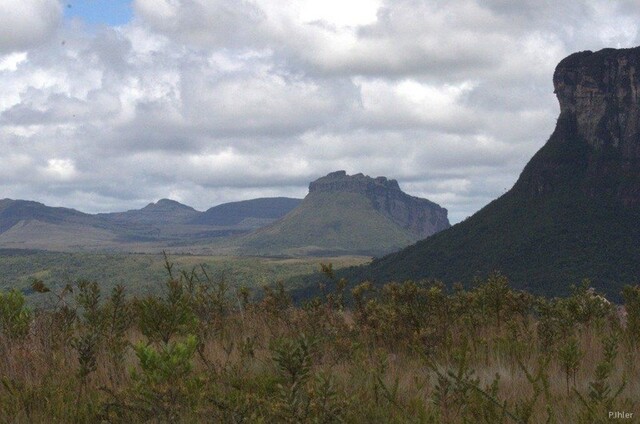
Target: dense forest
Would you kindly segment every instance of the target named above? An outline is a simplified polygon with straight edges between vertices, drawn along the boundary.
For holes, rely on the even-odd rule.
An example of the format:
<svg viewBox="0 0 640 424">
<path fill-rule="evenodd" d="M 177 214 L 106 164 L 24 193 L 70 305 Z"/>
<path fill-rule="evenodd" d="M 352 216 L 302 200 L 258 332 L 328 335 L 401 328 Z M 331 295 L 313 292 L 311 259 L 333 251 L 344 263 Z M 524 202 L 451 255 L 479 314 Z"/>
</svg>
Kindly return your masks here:
<svg viewBox="0 0 640 424">
<path fill-rule="evenodd" d="M 116 422 L 341 423 L 608 423 L 611 410 L 640 415 L 640 285 L 623 288 L 624 306 L 614 305 L 585 284 L 576 286 L 569 297 L 547 299 L 510 288 L 506 277 L 494 272 L 468 290 L 458 285 L 448 292 L 441 283 L 431 281 L 392 283 L 377 287 L 367 282 L 352 286 L 345 280 L 336 279 L 331 264 L 321 265 L 325 278 L 320 296 L 295 305 L 283 285 L 265 286 L 257 297 L 248 289 L 230 290 L 225 281 L 209 277 L 204 268 L 181 271 L 167 261 L 164 293 L 142 297 L 128 296 L 124 287 L 116 286 L 104 294 L 97 283 L 83 280 L 62 288 L 51 288 L 39 280 L 32 281 L 32 291 L 49 299 L 50 308 L 31 309 L 19 290 L 3 291 L 0 299 L 0 421 L 17 423 L 50 422 Z"/>
</svg>

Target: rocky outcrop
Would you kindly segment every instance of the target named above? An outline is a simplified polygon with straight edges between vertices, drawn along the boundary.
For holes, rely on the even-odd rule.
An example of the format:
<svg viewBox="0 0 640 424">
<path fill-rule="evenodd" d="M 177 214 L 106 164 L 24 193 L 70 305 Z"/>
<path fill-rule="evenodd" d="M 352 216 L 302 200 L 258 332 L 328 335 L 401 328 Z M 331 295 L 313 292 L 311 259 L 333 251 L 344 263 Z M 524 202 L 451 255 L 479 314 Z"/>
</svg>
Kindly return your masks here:
<svg viewBox="0 0 640 424">
<path fill-rule="evenodd" d="M 447 210 L 429 200 L 408 195 L 401 190 L 397 181 L 383 177 L 372 178 L 361 173 L 350 176 L 344 171 L 335 171 L 309 184 L 309 195 L 313 196 L 314 193 L 341 192 L 350 192 L 362 194 L 369 198 L 374 209 L 378 211 L 398 225 L 414 234 L 420 238 L 425 238 L 450 226 L 447 216 Z"/>
<path fill-rule="evenodd" d="M 606 49 L 596 52 L 587 51 L 572 54 L 559 63 L 553 76 L 554 88 L 561 110 L 556 129 L 548 142 L 532 160 L 524 171 L 518 186 L 538 195 L 555 191 L 568 183 L 592 197 L 607 197 L 620 201 L 625 205 L 640 205 L 640 47 L 631 49 Z"/>
<path fill-rule="evenodd" d="M 553 77 L 555 92 L 558 98 L 562 114 L 571 115 L 576 121 L 578 135 L 596 151 L 611 149 L 619 150 L 623 157 L 636 159 L 640 157 L 640 81 L 638 73 L 640 69 L 640 48 L 632 49 L 605 49 L 595 53 L 588 51 L 572 54 L 559 63 Z"/>
</svg>

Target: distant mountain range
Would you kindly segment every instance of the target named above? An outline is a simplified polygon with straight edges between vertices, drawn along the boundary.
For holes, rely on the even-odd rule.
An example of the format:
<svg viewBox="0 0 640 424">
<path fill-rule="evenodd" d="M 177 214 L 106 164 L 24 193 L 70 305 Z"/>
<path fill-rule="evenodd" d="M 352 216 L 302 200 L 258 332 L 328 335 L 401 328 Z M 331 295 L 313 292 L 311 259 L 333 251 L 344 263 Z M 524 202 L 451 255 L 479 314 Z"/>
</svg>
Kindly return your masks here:
<svg viewBox="0 0 640 424">
<path fill-rule="evenodd" d="M 115 213 L 87 214 L 73 209 L 50 207 L 38 202 L 6 199 L 0 201 L 0 248 L 30 248 L 50 250 L 104 250 L 135 251 L 156 250 L 168 247 L 202 245 L 220 238 L 246 233 L 274 221 L 287 213 L 299 203 L 301 199 L 277 198 L 265 198 L 219 205 L 202 213 L 188 206 L 169 199 L 162 199 L 141 209 Z M 226 216 L 219 213 L 220 209 L 228 212 Z"/>
<path fill-rule="evenodd" d="M 311 183 L 308 196 L 303 200 L 281 197 L 256 199 L 222 204 L 201 212 L 173 200 L 162 199 L 141 209 L 115 213 L 87 214 L 71 209 L 50 207 L 33 201 L 0 199 L 0 248 L 40 249 L 70 251 L 133 251 L 140 252 L 157 251 L 168 248 L 201 253 L 255 255 L 359 254 L 374 255 L 388 253 L 449 227 L 446 210 L 430 201 L 410 196 L 401 191 L 397 182 L 383 177 L 373 178 L 359 174 L 350 177 L 342 170 L 321 178 Z"/>
<path fill-rule="evenodd" d="M 607 49 L 596 52 L 587 51 L 574 54 L 561 61 L 555 71 L 553 80 L 561 111 L 555 130 L 548 141 L 528 163 L 512 189 L 463 222 L 402 250 L 374 261 L 371 265 L 350 270 L 343 275 L 354 281 L 369 280 L 380 281 L 429 278 L 470 283 L 474 276 L 483 276 L 496 269 L 508 276 L 514 285 L 537 293 L 554 295 L 568 293 L 570 285 L 589 277 L 596 287 L 616 298 L 623 284 L 637 284 L 640 280 L 640 132 L 640 47 L 631 49 Z"/>
</svg>

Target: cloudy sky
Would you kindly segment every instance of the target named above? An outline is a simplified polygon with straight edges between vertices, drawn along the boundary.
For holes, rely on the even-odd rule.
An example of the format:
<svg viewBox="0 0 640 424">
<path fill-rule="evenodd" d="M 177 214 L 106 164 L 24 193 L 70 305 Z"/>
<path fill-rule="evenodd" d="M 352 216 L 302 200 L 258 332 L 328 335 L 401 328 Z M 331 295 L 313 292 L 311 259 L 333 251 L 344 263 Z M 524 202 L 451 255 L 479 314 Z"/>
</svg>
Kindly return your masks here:
<svg viewBox="0 0 640 424">
<path fill-rule="evenodd" d="M 223 202 L 266 196 L 305 196 L 309 181 L 335 170 L 396 178 L 405 192 L 430 199 L 448 208 L 452 223 L 467 217 L 512 186 L 527 160 L 547 141 L 559 112 L 551 81 L 555 63 L 573 51 L 640 45 L 640 7 L 636 0 L 588 0 L 567 2 L 552 0 L 71 0 L 1 0 L 0 13 L 0 197 L 28 199 L 89 212 L 117 211 L 135 208 L 167 196 L 202 210 Z"/>
</svg>

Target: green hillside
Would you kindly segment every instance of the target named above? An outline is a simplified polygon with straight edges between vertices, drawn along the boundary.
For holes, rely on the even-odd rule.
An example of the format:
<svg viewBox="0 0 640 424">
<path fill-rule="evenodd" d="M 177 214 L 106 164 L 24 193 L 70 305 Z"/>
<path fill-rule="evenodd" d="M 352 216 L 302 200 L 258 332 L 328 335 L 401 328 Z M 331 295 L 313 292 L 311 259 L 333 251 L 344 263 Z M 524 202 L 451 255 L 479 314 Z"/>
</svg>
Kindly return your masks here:
<svg viewBox="0 0 640 424">
<path fill-rule="evenodd" d="M 318 192 L 310 193 L 301 204 L 283 219 L 241 239 L 242 254 L 289 254 L 293 255 L 310 254 L 338 254 L 347 252 L 373 255 L 394 250 L 412 243 L 416 238 L 408 231 L 398 226 L 372 207 L 370 199 L 358 192 Z"/>
</svg>

